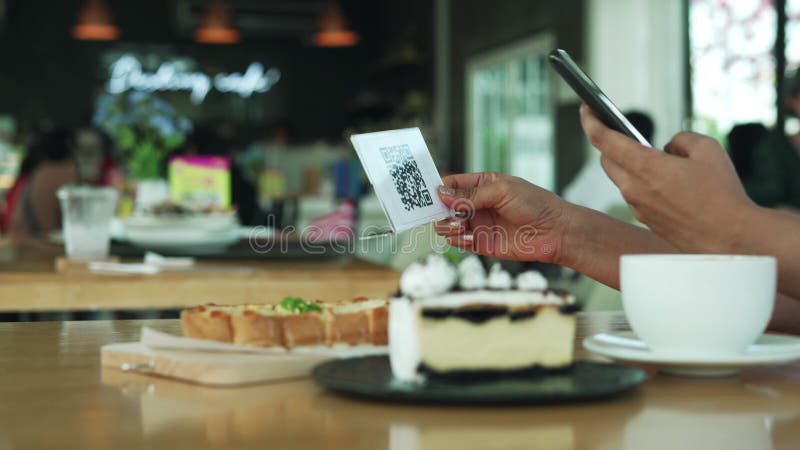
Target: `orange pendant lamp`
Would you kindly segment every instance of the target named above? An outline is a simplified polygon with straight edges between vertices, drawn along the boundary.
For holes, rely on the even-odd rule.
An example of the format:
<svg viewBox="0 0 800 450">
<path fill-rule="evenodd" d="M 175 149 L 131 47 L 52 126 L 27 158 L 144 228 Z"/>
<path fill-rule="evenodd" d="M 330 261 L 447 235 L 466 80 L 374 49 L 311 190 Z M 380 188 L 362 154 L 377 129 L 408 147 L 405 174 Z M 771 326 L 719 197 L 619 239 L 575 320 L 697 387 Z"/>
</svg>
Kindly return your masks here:
<svg viewBox="0 0 800 450">
<path fill-rule="evenodd" d="M 111 14 L 108 8 L 102 0 L 87 0 L 80 12 L 75 26 L 73 27 L 72 34 L 75 39 L 99 41 L 119 39 L 120 30 L 114 25 Z"/>
<path fill-rule="evenodd" d="M 345 47 L 352 46 L 358 43 L 359 39 L 359 35 L 350 29 L 346 18 L 338 1 L 332 0 L 326 9 L 320 16 L 318 23 L 318 29 L 314 36 L 314 45 L 321 47 Z"/>
<path fill-rule="evenodd" d="M 238 30 L 233 27 L 232 16 L 230 9 L 222 0 L 211 0 L 199 27 L 195 33 L 195 41 L 208 44 L 233 44 L 240 41 L 240 34 Z"/>
</svg>

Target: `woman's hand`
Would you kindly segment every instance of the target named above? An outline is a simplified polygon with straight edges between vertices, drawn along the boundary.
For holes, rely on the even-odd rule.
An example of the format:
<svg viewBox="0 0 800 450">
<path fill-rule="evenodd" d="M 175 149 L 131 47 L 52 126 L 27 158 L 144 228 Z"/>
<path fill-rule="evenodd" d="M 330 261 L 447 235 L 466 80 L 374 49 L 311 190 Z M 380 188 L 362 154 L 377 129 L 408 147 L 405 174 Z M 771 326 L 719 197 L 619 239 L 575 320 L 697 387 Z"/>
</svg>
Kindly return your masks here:
<svg viewBox="0 0 800 450">
<path fill-rule="evenodd" d="M 712 138 L 692 133 L 679 133 L 666 146 L 663 152 L 644 146 L 605 126 L 584 104 L 580 109 L 582 126 L 592 145 L 602 153 L 601 162 L 606 173 L 618 187 L 637 219 L 681 251 L 702 252 L 726 252 L 735 247 L 743 230 L 738 229 L 746 222 L 741 218 L 757 208 L 748 198 L 724 149 Z"/>
<path fill-rule="evenodd" d="M 439 234 L 447 237 L 448 243 L 484 255 L 505 259 L 558 263 L 562 253 L 562 240 L 567 224 L 567 203 L 557 196 L 520 178 L 490 172 L 453 175 L 445 177 L 439 191 L 442 201 L 454 211 L 455 217 L 435 223 L 435 230 Z"/>
</svg>

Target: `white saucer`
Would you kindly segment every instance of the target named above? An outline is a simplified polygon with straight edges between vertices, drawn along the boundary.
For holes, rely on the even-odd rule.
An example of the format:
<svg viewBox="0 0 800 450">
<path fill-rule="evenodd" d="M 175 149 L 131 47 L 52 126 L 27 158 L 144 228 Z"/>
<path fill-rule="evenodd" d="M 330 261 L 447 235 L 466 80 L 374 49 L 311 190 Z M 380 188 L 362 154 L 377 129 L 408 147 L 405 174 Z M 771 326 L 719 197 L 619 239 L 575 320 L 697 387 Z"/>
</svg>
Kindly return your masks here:
<svg viewBox="0 0 800 450">
<path fill-rule="evenodd" d="M 601 333 L 584 339 L 583 346 L 591 352 L 619 361 L 653 364 L 662 372 L 678 375 L 703 377 L 728 376 L 737 373 L 739 369 L 750 366 L 784 364 L 800 359 L 800 338 L 785 335 L 766 333 L 740 355 L 712 355 L 708 356 L 653 353 L 632 331 L 612 333 Z"/>
<path fill-rule="evenodd" d="M 240 241 L 240 234 L 238 228 L 231 228 L 226 230 L 212 231 L 201 229 L 187 229 L 183 230 L 171 229 L 160 230 L 156 229 L 148 230 L 126 230 L 125 235 L 126 240 L 132 244 L 144 249 L 174 255 L 206 255 L 224 252 L 227 248 Z"/>
</svg>

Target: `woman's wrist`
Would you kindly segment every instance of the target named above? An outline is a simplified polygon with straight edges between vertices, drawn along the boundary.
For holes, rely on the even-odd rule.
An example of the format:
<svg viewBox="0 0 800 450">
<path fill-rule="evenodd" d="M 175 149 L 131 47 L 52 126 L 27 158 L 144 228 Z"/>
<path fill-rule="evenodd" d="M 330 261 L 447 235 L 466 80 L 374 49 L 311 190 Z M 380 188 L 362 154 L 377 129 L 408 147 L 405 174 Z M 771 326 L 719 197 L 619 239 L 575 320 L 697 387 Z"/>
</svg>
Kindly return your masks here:
<svg viewBox="0 0 800 450">
<path fill-rule="evenodd" d="M 597 211 L 570 204 L 565 209 L 565 219 L 561 245 L 557 263 L 573 269 L 612 287 L 617 288 L 619 283 L 619 259 L 621 255 L 632 253 L 674 253 L 676 248 L 649 230 L 629 223 L 618 220 Z"/>
<path fill-rule="evenodd" d="M 594 210 L 567 203 L 564 209 L 561 243 L 556 261 L 557 264 L 573 269 L 612 287 L 616 287 L 618 283 L 618 256 L 613 251 L 601 242 L 609 238 L 604 234 L 610 227 L 609 222 L 613 223 L 624 224 Z"/>
<path fill-rule="evenodd" d="M 554 258 L 554 264 L 560 265 L 574 269 L 580 256 L 576 254 L 582 246 L 578 243 L 584 238 L 584 223 L 585 219 L 581 217 L 580 207 L 565 201 L 561 216 L 561 235 L 557 253 Z"/>
</svg>

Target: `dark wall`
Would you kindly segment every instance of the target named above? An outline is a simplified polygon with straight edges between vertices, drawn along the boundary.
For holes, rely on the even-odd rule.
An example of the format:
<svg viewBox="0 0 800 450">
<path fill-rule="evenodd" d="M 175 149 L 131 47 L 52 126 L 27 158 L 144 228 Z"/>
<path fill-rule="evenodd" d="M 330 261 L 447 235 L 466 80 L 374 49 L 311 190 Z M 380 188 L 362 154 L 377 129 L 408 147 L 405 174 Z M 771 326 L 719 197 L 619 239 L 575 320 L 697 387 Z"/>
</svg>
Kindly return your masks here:
<svg viewBox="0 0 800 450">
<path fill-rule="evenodd" d="M 541 32 L 552 32 L 555 37 L 557 47 L 567 49 L 578 62 L 584 59 L 584 0 L 535 1 L 527 0 L 451 0 L 451 59 L 451 99 L 450 112 L 452 124 L 451 129 L 451 170 L 463 171 L 465 167 L 465 73 L 467 60 L 473 55 L 529 37 Z M 584 158 L 582 133 L 580 127 L 576 105 L 558 106 L 556 114 L 557 184 L 559 190 L 571 180 L 582 164 Z"/>
<path fill-rule="evenodd" d="M 252 60 L 281 69 L 283 79 L 271 90 L 245 101 L 230 95 L 210 94 L 202 107 L 194 107 L 193 115 L 207 119 L 222 118 L 239 122 L 251 127 L 261 127 L 276 119 L 290 119 L 301 138 L 340 137 L 349 120 L 346 104 L 363 81 L 370 62 L 380 49 L 372 43 L 369 17 L 374 15 L 374 2 L 363 0 L 344 2 L 345 9 L 356 27 L 365 26 L 363 44 L 353 48 L 323 49 L 314 47 L 299 37 L 274 38 L 257 40 L 245 38 L 241 44 L 233 46 L 202 45 L 174 34 L 172 16 L 172 2 L 161 0 L 106 0 L 122 33 L 121 40 L 109 42 L 77 41 L 71 37 L 71 29 L 83 0 L 9 0 L 5 27 L 0 33 L 0 112 L 10 112 L 29 124 L 45 119 L 68 126 L 87 123 L 93 111 L 93 99 L 107 78 L 107 73 L 99 61 L 104 52 L 119 50 L 149 51 L 192 57 L 207 71 L 243 71 Z"/>
</svg>

